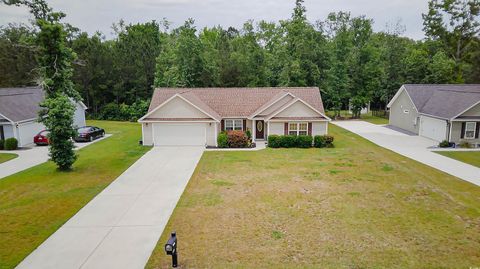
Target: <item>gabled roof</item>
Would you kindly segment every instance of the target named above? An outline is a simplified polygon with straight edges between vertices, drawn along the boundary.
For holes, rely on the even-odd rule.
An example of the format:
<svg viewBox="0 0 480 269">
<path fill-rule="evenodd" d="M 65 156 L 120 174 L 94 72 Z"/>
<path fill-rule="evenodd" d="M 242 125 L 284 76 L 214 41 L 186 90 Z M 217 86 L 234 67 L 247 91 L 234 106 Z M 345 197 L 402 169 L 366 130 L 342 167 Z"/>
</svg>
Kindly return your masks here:
<svg viewBox="0 0 480 269">
<path fill-rule="evenodd" d="M 13 122 L 19 122 L 34 119 L 38 117 L 38 112 L 40 108 L 39 104 L 44 100 L 44 94 L 42 89 L 37 87 L 28 87 L 26 88 L 0 88 L 0 114 L 4 117 Z"/>
<path fill-rule="evenodd" d="M 405 90 L 411 99 L 419 113 L 441 118 L 446 119 L 451 119 L 456 117 L 480 102 L 480 84 L 441 84 L 437 85 L 433 84 L 407 84 L 402 86 L 402 87 L 389 104 L 389 107 L 395 101 L 401 91 Z"/>
<path fill-rule="evenodd" d="M 40 87 L 25 87 L 23 88 L 0 88 L 0 115 L 10 121 L 14 123 L 36 119 L 41 108 L 40 103 L 45 99 L 44 90 Z M 78 103 L 82 108 L 87 109 L 84 103 L 80 101 Z"/>
<path fill-rule="evenodd" d="M 221 118 L 237 117 L 246 118 L 259 111 L 264 107 L 268 107 L 282 96 L 289 93 L 295 97 L 300 99 L 316 110 L 324 114 L 324 110 L 322 101 L 320 91 L 317 87 L 301 88 L 278 87 L 276 88 L 156 88 L 153 94 L 149 109 L 149 113 L 154 110 L 175 95 L 179 94 L 187 99 L 192 103 L 206 111 L 215 118 L 217 115 Z"/>
</svg>

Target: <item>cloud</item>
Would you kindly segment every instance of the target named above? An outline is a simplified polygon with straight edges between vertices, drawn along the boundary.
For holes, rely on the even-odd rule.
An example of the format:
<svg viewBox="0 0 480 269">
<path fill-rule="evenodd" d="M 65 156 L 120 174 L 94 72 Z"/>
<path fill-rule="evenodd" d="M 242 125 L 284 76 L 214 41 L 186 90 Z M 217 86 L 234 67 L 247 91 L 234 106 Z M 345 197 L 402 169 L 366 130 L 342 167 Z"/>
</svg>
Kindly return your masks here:
<svg viewBox="0 0 480 269">
<path fill-rule="evenodd" d="M 198 27 L 220 25 L 224 27 L 233 26 L 238 28 L 242 26 L 244 22 L 250 19 L 257 21 L 263 20 L 274 21 L 290 18 L 294 4 L 294 0 L 100 0 L 50 0 L 49 4 L 56 10 L 64 11 L 67 15 L 66 21 L 90 33 L 99 30 L 109 36 L 112 23 L 123 19 L 128 23 L 144 22 L 152 20 L 160 20 L 165 17 L 176 26 L 181 25 L 187 18 L 194 18 Z M 365 15 L 375 21 L 374 30 L 384 30 L 387 23 L 394 23 L 400 18 L 405 25 L 406 29 L 405 35 L 417 39 L 423 38 L 421 13 L 427 10 L 427 0 L 329 0 L 306 0 L 307 16 L 310 21 L 324 20 L 329 12 L 350 11 L 354 16 Z M 30 17 L 25 8 L 0 6 L 0 26 L 10 22 L 27 22 Z"/>
</svg>

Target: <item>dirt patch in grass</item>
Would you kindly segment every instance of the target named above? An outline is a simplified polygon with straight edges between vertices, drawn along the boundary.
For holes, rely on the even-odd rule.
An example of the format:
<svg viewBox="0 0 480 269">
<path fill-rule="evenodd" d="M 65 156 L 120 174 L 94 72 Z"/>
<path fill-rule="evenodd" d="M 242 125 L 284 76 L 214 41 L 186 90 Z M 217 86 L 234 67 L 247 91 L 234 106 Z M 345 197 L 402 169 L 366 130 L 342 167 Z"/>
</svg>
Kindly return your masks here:
<svg viewBox="0 0 480 269">
<path fill-rule="evenodd" d="M 185 268 L 467 268 L 480 265 L 480 188 L 463 181 L 379 147 L 343 129 L 330 125 L 329 130 L 336 138 L 336 147 L 331 149 L 271 149 L 255 152 L 206 152 L 203 156 L 148 263 L 147 268 L 168 268 L 171 261 L 164 253 L 163 247 L 171 231 L 176 230 L 179 238 L 180 265 Z M 227 186 L 222 181 L 235 183 Z"/>
</svg>

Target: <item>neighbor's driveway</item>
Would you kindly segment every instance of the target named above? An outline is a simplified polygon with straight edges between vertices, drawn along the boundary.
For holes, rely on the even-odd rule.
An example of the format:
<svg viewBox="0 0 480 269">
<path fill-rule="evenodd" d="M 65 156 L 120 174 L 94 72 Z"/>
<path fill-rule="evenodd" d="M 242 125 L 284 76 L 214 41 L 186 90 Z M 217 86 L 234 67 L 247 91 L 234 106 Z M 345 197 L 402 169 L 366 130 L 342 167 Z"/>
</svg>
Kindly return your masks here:
<svg viewBox="0 0 480 269">
<path fill-rule="evenodd" d="M 45 268 L 113 268 L 117 269 L 126 268 L 130 269 L 143 268 L 148 260 L 166 224 L 204 151 L 204 147 L 155 147 L 143 156 L 91 201 L 33 252 L 17 267 L 38 269 Z"/>
<path fill-rule="evenodd" d="M 362 121 L 336 121 L 332 123 L 359 135 L 369 140 L 378 145 L 437 169 L 464 180 L 480 186 L 480 169 L 471 165 L 431 152 L 428 147 L 434 146 L 439 143 L 423 137 L 413 135 L 409 135 L 390 129 L 385 126 L 377 125 Z"/>
<path fill-rule="evenodd" d="M 33 146 L 30 148 L 23 148 L 18 150 L 10 151 L 0 151 L 0 152 L 5 153 L 13 153 L 18 155 L 18 157 L 9 161 L 0 164 L 0 179 L 32 167 L 45 162 L 49 159 L 47 146 Z M 75 149 L 77 150 L 102 140 L 112 135 L 110 134 L 106 134 L 105 137 L 100 138 L 92 142 L 80 143 L 75 143 Z"/>
</svg>

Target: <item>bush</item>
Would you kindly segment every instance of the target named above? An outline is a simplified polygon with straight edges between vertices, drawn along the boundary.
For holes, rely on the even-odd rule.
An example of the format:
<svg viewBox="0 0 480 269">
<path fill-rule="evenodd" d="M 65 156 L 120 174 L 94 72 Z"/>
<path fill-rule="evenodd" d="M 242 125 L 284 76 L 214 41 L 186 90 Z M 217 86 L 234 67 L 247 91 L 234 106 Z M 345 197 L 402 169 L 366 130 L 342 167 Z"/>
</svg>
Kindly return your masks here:
<svg viewBox="0 0 480 269">
<path fill-rule="evenodd" d="M 219 148 L 227 148 L 228 146 L 228 137 L 226 133 L 224 132 L 223 132 L 219 134 L 217 138 L 217 143 Z"/>
<path fill-rule="evenodd" d="M 0 140 L 0 150 L 3 150 L 4 149 L 4 145 L 5 141 L 1 139 Z"/>
<path fill-rule="evenodd" d="M 122 104 L 118 105 L 115 103 L 109 103 L 102 107 L 98 116 L 97 115 L 97 119 L 106 120 L 131 121 L 137 121 L 141 117 L 147 113 L 149 105 L 149 100 L 138 100 L 130 105 L 126 104 Z"/>
<path fill-rule="evenodd" d="M 459 145 L 460 148 L 471 148 L 474 146 L 468 142 L 464 141 L 465 142 L 461 142 Z"/>
<path fill-rule="evenodd" d="M 16 150 L 18 147 L 18 140 L 15 138 L 9 138 L 5 140 L 4 145 L 4 149 L 7 150 Z"/>
<path fill-rule="evenodd" d="M 234 131 L 230 131 L 227 133 L 228 139 L 228 146 L 231 148 L 244 148 L 248 146 L 248 139 L 244 132 L 242 131 L 236 130 L 232 130 Z"/>
<path fill-rule="evenodd" d="M 267 139 L 268 141 L 268 147 L 275 148 L 279 148 L 281 147 L 280 140 L 280 136 L 278 135 L 269 135 Z"/>
<path fill-rule="evenodd" d="M 439 143 L 439 147 L 442 148 L 446 148 L 450 147 L 450 143 L 446 140 L 443 140 L 443 141 Z"/>
<path fill-rule="evenodd" d="M 285 136 L 281 136 L 280 139 L 280 146 L 284 148 L 291 148 L 296 146 L 296 136 L 291 135 L 287 135 Z"/>
<path fill-rule="evenodd" d="M 327 147 L 329 148 L 334 146 L 333 145 L 334 137 L 329 135 L 318 135 L 314 137 L 314 147 L 318 148 L 322 148 Z"/>
<path fill-rule="evenodd" d="M 312 147 L 313 137 L 311 136 L 305 136 L 301 135 L 303 136 L 297 136 L 295 141 L 296 147 L 303 148 L 308 148 Z"/>
<path fill-rule="evenodd" d="M 252 139 L 252 135 L 250 129 L 247 129 L 246 134 L 247 137 L 250 141 Z"/>
</svg>

